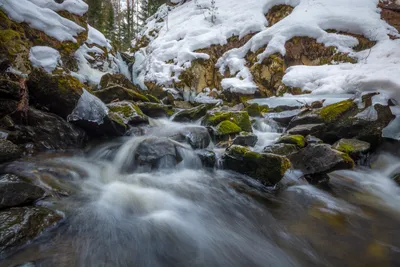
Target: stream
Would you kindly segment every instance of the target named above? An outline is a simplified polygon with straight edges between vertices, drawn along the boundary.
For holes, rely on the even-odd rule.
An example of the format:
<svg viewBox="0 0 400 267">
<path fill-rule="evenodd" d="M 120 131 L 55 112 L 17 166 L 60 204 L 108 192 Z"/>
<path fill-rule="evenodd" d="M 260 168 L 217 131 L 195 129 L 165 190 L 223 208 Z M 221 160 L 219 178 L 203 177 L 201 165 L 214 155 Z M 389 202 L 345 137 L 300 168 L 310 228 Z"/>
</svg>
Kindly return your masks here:
<svg viewBox="0 0 400 267">
<path fill-rule="evenodd" d="M 58 181 L 60 188 L 57 192 L 51 191 L 53 197 L 42 200 L 40 204 L 63 212 L 66 216 L 60 226 L 45 233 L 33 242 L 1 262 L 0 266 L 94 266 L 193 267 L 202 266 L 206 267 L 327 266 L 400 266 L 400 189 L 390 177 L 400 171 L 400 159 L 396 150 L 382 149 L 371 157 L 371 168 L 361 166 L 352 171 L 338 171 L 330 174 L 330 183 L 318 186 L 309 185 L 297 171 L 290 170 L 276 187 L 266 187 L 243 175 L 218 168 L 204 168 L 198 154 L 188 145 L 174 141 L 181 159 L 177 164 L 171 156 L 166 156 L 150 167 L 146 165 L 139 166 L 134 156 L 140 146 L 146 139 L 163 140 L 172 133 L 181 129 L 184 125 L 164 120 L 154 120 L 151 127 L 143 127 L 144 136 L 134 135 L 94 145 L 83 151 L 70 151 L 60 154 L 46 153 L 14 162 L 7 166 L 8 170 L 28 176 L 46 177 L 47 181 Z M 253 128 L 259 139 L 255 149 L 264 147 L 278 138 L 280 130 L 266 118 L 256 122 Z M 218 158 L 222 150 L 211 144 L 207 149 L 214 150 Z M 165 146 L 159 145 L 160 154 Z"/>
</svg>

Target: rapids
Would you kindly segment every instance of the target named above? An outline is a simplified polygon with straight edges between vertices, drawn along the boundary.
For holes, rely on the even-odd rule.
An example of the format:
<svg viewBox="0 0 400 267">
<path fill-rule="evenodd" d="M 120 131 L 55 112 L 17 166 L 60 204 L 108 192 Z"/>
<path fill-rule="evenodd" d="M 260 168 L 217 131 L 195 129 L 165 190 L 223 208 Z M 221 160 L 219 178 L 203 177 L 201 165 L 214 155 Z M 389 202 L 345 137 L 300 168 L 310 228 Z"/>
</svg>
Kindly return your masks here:
<svg viewBox="0 0 400 267">
<path fill-rule="evenodd" d="M 133 156 L 142 142 L 149 138 L 166 138 L 182 127 L 182 124 L 159 120 L 151 122 L 153 127 L 141 129 L 147 135 L 126 137 L 95 146 L 85 151 L 76 151 L 63 154 L 44 154 L 18 161 L 7 166 L 7 170 L 27 176 L 45 177 L 62 181 L 62 187 L 52 199 L 43 200 L 41 204 L 65 212 L 65 219 L 59 227 L 49 231 L 33 242 L 1 262 L 0 266 L 70 266 L 123 267 L 127 266 L 150 267 L 199 267 L 334 266 L 400 266 L 400 189 L 389 177 L 400 172 L 400 159 L 397 155 L 381 151 L 374 159 L 372 169 L 364 167 L 351 171 L 340 171 L 332 173 L 329 185 L 316 187 L 305 183 L 297 171 L 289 171 L 280 185 L 274 188 L 265 187 L 245 176 L 217 168 L 204 168 L 198 156 L 190 146 L 178 143 L 176 148 L 183 159 L 175 167 L 169 156 L 160 160 L 155 168 L 139 167 Z M 256 147 L 262 147 L 279 137 L 280 130 L 267 120 L 256 122 L 255 130 L 260 140 Z"/>
</svg>

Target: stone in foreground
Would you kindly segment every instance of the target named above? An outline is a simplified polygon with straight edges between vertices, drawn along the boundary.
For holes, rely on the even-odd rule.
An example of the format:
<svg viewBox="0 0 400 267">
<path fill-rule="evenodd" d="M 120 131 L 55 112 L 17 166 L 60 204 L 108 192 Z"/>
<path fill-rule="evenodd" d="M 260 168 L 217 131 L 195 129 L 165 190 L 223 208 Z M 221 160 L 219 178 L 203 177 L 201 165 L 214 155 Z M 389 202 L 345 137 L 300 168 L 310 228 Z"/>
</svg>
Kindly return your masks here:
<svg viewBox="0 0 400 267">
<path fill-rule="evenodd" d="M 289 160 L 285 157 L 277 155 L 266 153 L 259 153 L 251 151 L 250 149 L 242 146 L 234 145 L 229 148 L 223 158 L 225 168 L 231 170 L 247 175 L 255 179 L 259 180 L 263 183 L 267 185 L 274 185 L 278 183 L 283 177 L 285 173 L 291 166 Z"/>
</svg>

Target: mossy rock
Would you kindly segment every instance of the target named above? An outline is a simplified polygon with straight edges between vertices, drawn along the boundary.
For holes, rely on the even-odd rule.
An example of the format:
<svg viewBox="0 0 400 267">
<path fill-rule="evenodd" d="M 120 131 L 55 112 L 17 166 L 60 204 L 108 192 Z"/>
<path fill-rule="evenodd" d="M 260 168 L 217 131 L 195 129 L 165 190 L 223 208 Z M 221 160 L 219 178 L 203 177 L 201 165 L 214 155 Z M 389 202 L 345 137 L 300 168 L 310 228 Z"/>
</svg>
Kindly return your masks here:
<svg viewBox="0 0 400 267">
<path fill-rule="evenodd" d="M 175 111 L 172 106 L 168 105 L 161 104 L 148 102 L 144 102 L 142 103 L 138 103 L 139 108 L 142 110 L 144 114 L 152 118 L 167 117 L 168 117 L 172 116 L 175 112 Z"/>
<path fill-rule="evenodd" d="M 18 158 L 22 155 L 22 151 L 20 150 L 18 146 L 13 143 L 9 141 L 4 139 L 0 139 L 0 163 L 7 161 L 9 161 L 14 160 Z"/>
<path fill-rule="evenodd" d="M 93 92 L 93 94 L 103 101 L 105 103 L 109 103 L 117 101 L 123 101 L 150 102 L 150 100 L 144 95 L 133 90 L 124 87 L 119 85 L 112 85 L 112 86 L 99 90 Z"/>
<path fill-rule="evenodd" d="M 334 104 L 329 105 L 324 107 L 318 112 L 323 120 L 326 122 L 331 122 L 336 120 L 340 118 L 346 114 L 348 112 L 357 109 L 357 105 L 353 100 L 349 99 L 349 100 L 342 101 Z"/>
<path fill-rule="evenodd" d="M 259 153 L 251 151 L 249 148 L 236 145 L 232 145 L 223 156 L 224 164 L 225 168 L 247 175 L 262 182 L 267 185 L 274 185 L 282 179 L 285 173 L 291 166 L 289 160 L 285 157 L 277 155 L 265 153 Z"/>
<path fill-rule="evenodd" d="M 30 95 L 30 102 L 38 107 L 43 108 L 64 118 L 66 118 L 73 111 L 81 96 L 85 87 L 78 79 L 69 75 L 51 75 L 40 69 L 35 68 L 28 77 L 27 84 Z"/>
<path fill-rule="evenodd" d="M 108 104 L 109 111 L 115 114 L 115 118 L 118 117 L 120 121 L 124 124 L 135 125 L 142 123 L 148 123 L 148 119 L 147 117 L 140 109 L 137 105 L 131 102 L 125 101 L 121 101 L 123 102 L 116 102 Z"/>
<path fill-rule="evenodd" d="M 199 119 L 207 114 L 208 106 L 204 104 L 198 106 L 193 108 L 180 111 L 174 116 L 173 121 L 180 122 L 193 122 L 199 120 Z"/>
<path fill-rule="evenodd" d="M 281 144 L 275 144 L 268 146 L 264 148 L 263 153 L 270 153 L 279 155 L 286 156 L 290 155 L 299 151 L 299 147 L 293 144 L 287 144 L 283 143 Z"/>
<path fill-rule="evenodd" d="M 332 144 L 332 148 L 342 152 L 348 154 L 353 158 L 356 158 L 363 154 L 367 153 L 370 150 L 371 146 L 369 143 L 355 139 L 342 139 L 338 141 L 333 145 Z"/>
<path fill-rule="evenodd" d="M 210 126 L 216 126 L 223 121 L 228 120 L 232 122 L 238 126 L 244 131 L 248 132 L 252 132 L 252 128 L 250 119 L 249 114 L 245 111 L 240 111 L 236 112 L 230 111 L 209 111 L 205 117 L 202 122 L 203 125 Z"/>
<path fill-rule="evenodd" d="M 300 135 L 285 135 L 281 137 L 280 137 L 278 141 L 277 140 L 278 145 L 279 143 L 286 144 L 291 144 L 295 145 L 300 148 L 301 148 L 305 147 L 306 143 L 304 136 Z"/>
<path fill-rule="evenodd" d="M 220 136 L 231 135 L 240 133 L 242 130 L 241 128 L 234 123 L 228 120 L 224 120 L 226 121 L 223 121 L 216 126 L 216 134 Z"/>
<path fill-rule="evenodd" d="M 235 137 L 233 141 L 233 144 L 237 145 L 244 146 L 254 147 L 256 144 L 258 140 L 258 138 L 256 134 L 245 132 L 240 132 L 240 134 Z"/>
<path fill-rule="evenodd" d="M 156 97 L 150 94 L 146 94 L 145 96 L 149 99 L 150 102 L 157 103 L 161 104 L 161 101 Z"/>
<path fill-rule="evenodd" d="M 108 73 L 102 76 L 99 85 L 99 89 L 103 89 L 117 85 L 118 86 L 136 91 L 137 92 L 140 90 L 127 78 L 124 75 L 120 74 L 112 74 Z"/>
<path fill-rule="evenodd" d="M 256 103 L 252 103 L 254 104 L 249 105 L 246 107 L 245 107 L 244 111 L 247 111 L 249 115 L 249 116 L 254 117 L 262 117 L 262 113 L 264 109 Z"/>
</svg>

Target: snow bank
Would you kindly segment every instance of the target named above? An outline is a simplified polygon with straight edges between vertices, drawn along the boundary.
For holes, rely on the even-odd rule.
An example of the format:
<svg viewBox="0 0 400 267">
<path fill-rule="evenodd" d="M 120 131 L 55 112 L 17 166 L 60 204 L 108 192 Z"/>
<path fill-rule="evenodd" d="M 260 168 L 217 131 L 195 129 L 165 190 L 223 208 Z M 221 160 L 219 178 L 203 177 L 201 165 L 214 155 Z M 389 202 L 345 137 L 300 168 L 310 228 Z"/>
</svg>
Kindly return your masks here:
<svg viewBox="0 0 400 267">
<path fill-rule="evenodd" d="M 257 87 L 249 70 L 245 57 L 248 52 L 264 49 L 258 57 L 259 62 L 273 53 L 285 54 L 285 42 L 296 36 L 305 36 L 313 38 L 327 46 L 336 46 L 340 52 L 349 53 L 360 60 L 358 64 L 345 64 L 318 66 L 319 67 L 296 66 L 289 69 L 283 80 L 286 85 L 297 87 L 310 91 L 314 94 L 333 94 L 353 93 L 357 90 L 369 91 L 383 89 L 394 98 L 398 99 L 400 68 L 396 67 L 400 61 L 400 40 L 390 40 L 388 34 L 400 36 L 395 29 L 380 18 L 380 11 L 377 7 L 379 0 L 268 0 L 219 0 L 215 2 L 218 8 L 217 20 L 215 24 L 210 22 L 209 13 L 206 9 L 209 5 L 209 0 L 175 1 L 178 6 L 172 7 L 164 6 L 155 14 L 139 37 L 144 36 L 151 41 L 147 48 L 135 53 L 140 62 L 134 69 L 133 78 L 144 88 L 144 81 L 151 81 L 168 87 L 176 81 L 183 70 L 191 66 L 191 61 L 198 58 L 207 59 L 208 55 L 195 51 L 215 45 L 225 45 L 228 39 L 234 35 L 240 38 L 251 33 L 256 33 L 246 44 L 239 48 L 230 50 L 219 59 L 217 65 L 222 74 L 228 69 L 233 77 L 222 80 L 222 87 L 226 90 L 248 94 L 253 94 Z M 269 27 L 265 15 L 273 6 L 281 4 L 291 5 L 295 8 L 291 14 L 279 22 Z M 356 53 L 350 48 L 358 44 L 358 40 L 351 36 L 327 32 L 328 29 L 363 35 L 371 40 L 378 41 L 373 49 Z"/>
<path fill-rule="evenodd" d="M 49 0 L 31 0 L 33 1 L 25 0 L 0 0 L 0 8 L 5 11 L 10 18 L 18 22 L 25 22 L 33 28 L 44 32 L 48 35 L 60 41 L 71 41 L 76 42 L 75 36 L 84 31 L 84 28 L 69 20 L 59 15 L 54 11 L 48 8 L 40 6 L 45 3 L 55 1 Z M 67 1 L 69 7 L 74 3 L 79 3 L 82 1 L 74 0 Z"/>
<path fill-rule="evenodd" d="M 106 49 L 110 49 L 112 48 L 110 44 L 106 38 L 101 32 L 94 28 L 89 25 L 88 26 L 88 38 L 86 42 L 89 44 L 95 44 L 101 47 L 108 48 Z"/>
<path fill-rule="evenodd" d="M 43 68 L 46 72 L 51 72 L 56 68 L 58 63 L 59 63 L 61 57 L 58 51 L 52 48 L 44 46 L 35 46 L 30 49 L 29 59 L 34 67 L 39 67 Z"/>
<path fill-rule="evenodd" d="M 65 0 L 61 3 L 58 3 L 53 0 L 29 0 L 29 1 L 42 8 L 48 8 L 54 11 L 62 11 L 64 10 L 69 12 L 70 13 L 82 16 L 83 15 L 88 11 L 88 5 L 84 2 L 81 0 Z"/>
</svg>

